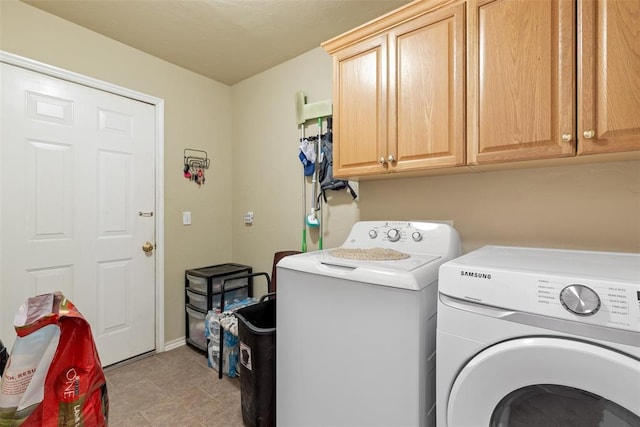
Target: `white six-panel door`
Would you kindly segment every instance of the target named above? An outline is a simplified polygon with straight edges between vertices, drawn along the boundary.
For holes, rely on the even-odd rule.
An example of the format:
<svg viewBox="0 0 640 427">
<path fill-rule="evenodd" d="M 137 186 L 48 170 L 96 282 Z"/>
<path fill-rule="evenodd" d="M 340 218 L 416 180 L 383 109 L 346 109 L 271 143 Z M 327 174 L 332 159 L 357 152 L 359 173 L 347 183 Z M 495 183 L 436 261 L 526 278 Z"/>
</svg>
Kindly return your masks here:
<svg viewBox="0 0 640 427">
<path fill-rule="evenodd" d="M 29 296 L 60 290 L 76 305 L 91 325 L 102 363 L 106 366 L 155 349 L 155 251 L 145 252 L 141 248 L 147 242 L 155 243 L 154 217 L 150 216 L 155 206 L 155 111 L 152 105 L 2 63 L 2 72 L 0 227 L 1 242 L 0 301 L 0 337 L 9 349 L 14 340 L 13 317 L 17 309 Z"/>
</svg>

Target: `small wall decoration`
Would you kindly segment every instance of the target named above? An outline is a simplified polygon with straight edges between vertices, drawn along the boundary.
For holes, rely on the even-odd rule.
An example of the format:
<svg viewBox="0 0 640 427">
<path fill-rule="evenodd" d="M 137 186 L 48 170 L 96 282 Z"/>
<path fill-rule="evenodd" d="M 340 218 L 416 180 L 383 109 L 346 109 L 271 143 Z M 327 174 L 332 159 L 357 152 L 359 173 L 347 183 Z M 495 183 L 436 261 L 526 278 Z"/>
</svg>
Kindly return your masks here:
<svg viewBox="0 0 640 427">
<path fill-rule="evenodd" d="M 206 151 L 186 148 L 188 149 L 184 149 L 184 163 L 183 174 L 185 178 L 195 183 L 199 186 L 204 185 L 205 181 L 205 170 L 209 168 L 209 159 Z"/>
</svg>

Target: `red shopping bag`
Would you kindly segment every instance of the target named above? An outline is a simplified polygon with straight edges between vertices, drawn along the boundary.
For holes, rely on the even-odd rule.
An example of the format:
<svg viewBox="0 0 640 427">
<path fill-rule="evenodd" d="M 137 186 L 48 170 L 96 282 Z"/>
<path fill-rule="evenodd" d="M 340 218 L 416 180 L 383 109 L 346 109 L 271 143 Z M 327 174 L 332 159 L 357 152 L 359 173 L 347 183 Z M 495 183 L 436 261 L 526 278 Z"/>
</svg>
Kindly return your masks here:
<svg viewBox="0 0 640 427">
<path fill-rule="evenodd" d="M 15 318 L 15 328 L 18 336 L 14 344 L 0 383 L 0 426 L 56 426 L 60 427 L 75 426 L 99 427 L 107 425 L 108 409 L 108 397 L 105 377 L 89 325 L 77 308 L 58 292 L 29 298 L 20 308 Z"/>
</svg>

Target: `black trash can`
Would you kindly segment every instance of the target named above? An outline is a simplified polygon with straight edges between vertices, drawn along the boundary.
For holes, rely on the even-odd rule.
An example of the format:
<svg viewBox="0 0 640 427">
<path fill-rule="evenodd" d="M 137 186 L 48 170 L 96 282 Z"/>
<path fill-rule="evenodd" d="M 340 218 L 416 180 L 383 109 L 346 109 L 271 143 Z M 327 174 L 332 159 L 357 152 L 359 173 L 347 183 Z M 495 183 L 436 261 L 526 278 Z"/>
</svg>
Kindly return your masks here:
<svg viewBox="0 0 640 427">
<path fill-rule="evenodd" d="M 275 374 L 276 368 L 276 302 L 273 294 L 264 295 L 259 303 L 236 310 L 235 314 L 238 319 L 241 398 L 241 405 L 244 424 L 253 427 L 266 427 L 275 426 L 276 394 Z"/>
</svg>

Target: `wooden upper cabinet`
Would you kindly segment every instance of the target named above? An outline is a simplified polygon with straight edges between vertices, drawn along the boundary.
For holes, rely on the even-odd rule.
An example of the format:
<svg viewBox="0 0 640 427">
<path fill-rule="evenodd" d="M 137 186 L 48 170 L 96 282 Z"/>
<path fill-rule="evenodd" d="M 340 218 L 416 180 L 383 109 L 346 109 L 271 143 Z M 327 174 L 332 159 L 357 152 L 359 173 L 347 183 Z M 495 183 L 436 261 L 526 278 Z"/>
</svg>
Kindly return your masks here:
<svg viewBox="0 0 640 427">
<path fill-rule="evenodd" d="M 460 5 L 435 11 L 393 28 L 389 32 L 389 131 L 387 161 L 393 171 L 411 171 L 438 167 L 463 165 L 465 161 L 465 5 Z"/>
<path fill-rule="evenodd" d="M 578 5 L 578 55 L 579 62 L 578 85 L 578 154 L 605 153 L 636 150 L 640 150 L 640 0 L 582 0 Z"/>
<path fill-rule="evenodd" d="M 382 169 L 379 159 L 386 156 L 387 132 L 387 35 L 370 38 L 364 41 L 341 50 L 334 54 L 334 66 L 333 157 L 333 175 L 339 177 L 380 173 Z"/>
<path fill-rule="evenodd" d="M 462 165 L 465 161 L 464 141 L 465 123 L 465 50 L 464 39 L 465 25 L 465 4 L 434 10 L 425 14 L 425 7 L 434 2 L 425 2 L 400 9 L 397 14 L 390 14 L 371 24 L 371 32 L 366 26 L 357 29 L 365 35 L 355 40 L 351 34 L 322 44 L 333 57 L 334 81 L 334 175 L 340 177 L 363 176 L 403 171 L 417 171 L 438 167 Z M 420 14 L 410 15 L 415 7 L 424 9 Z"/>
<path fill-rule="evenodd" d="M 479 164 L 518 160 L 539 159 L 572 155 L 576 152 L 575 122 L 575 2 L 570 0 L 469 0 L 468 45 L 469 70 L 468 81 L 468 164 Z"/>
<path fill-rule="evenodd" d="M 380 18 L 321 44 L 333 57 L 334 85 L 334 175 L 344 178 L 399 172 L 411 172 L 463 165 L 478 165 L 554 158 L 597 153 L 640 151 L 640 0 L 423 0 L 412 2 Z"/>
</svg>

